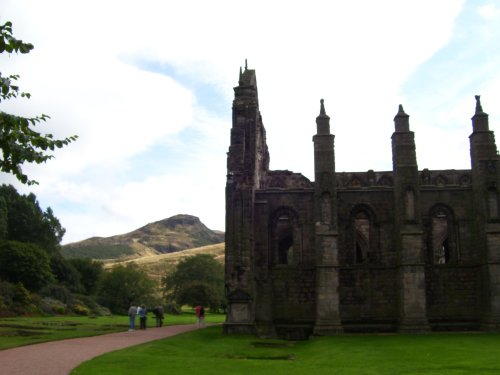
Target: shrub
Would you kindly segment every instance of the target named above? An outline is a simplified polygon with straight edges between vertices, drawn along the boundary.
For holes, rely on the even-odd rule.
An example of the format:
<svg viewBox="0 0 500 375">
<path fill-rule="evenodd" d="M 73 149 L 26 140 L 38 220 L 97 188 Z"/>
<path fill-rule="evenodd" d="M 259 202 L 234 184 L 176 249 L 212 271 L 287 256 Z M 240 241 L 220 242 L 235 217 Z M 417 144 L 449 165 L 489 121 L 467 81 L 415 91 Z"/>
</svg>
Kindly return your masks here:
<svg viewBox="0 0 500 375">
<path fill-rule="evenodd" d="M 84 305 L 78 303 L 74 303 L 71 308 L 74 313 L 78 315 L 87 316 L 90 314 L 90 309 Z"/>
<path fill-rule="evenodd" d="M 31 296 L 28 290 L 24 287 L 22 283 L 13 284 L 5 281 L 0 281 L 0 314 L 3 316 L 11 316 L 29 313 L 33 312 L 35 310 L 35 306 L 33 305 Z"/>
<path fill-rule="evenodd" d="M 42 298 L 38 305 L 38 308 L 41 313 L 49 314 L 51 315 L 55 314 L 60 315 L 65 315 L 67 310 L 66 304 L 65 304 L 59 300 L 49 297 L 45 297 L 43 298 Z"/>
<path fill-rule="evenodd" d="M 47 286 L 40 290 L 39 294 L 43 297 L 49 297 L 53 299 L 58 300 L 66 304 L 72 304 L 74 298 L 72 294 L 67 287 L 63 285 L 52 284 Z"/>
</svg>

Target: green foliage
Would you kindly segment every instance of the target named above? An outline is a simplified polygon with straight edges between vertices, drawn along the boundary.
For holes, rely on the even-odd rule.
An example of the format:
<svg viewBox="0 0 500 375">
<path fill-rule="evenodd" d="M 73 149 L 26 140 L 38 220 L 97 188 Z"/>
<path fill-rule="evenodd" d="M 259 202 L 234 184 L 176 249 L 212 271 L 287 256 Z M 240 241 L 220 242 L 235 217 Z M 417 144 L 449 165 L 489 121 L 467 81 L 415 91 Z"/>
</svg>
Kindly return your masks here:
<svg viewBox="0 0 500 375">
<path fill-rule="evenodd" d="M 72 259 L 68 262 L 79 272 L 80 276 L 80 283 L 83 288 L 85 293 L 91 295 L 97 292 L 98 283 L 104 271 L 103 268 L 102 263 L 93 260 L 89 258 L 82 259 Z"/>
<path fill-rule="evenodd" d="M 28 118 L 10 114 L 0 111 L 0 148 L 2 152 L 0 160 L 0 171 L 13 174 L 20 182 L 30 185 L 38 183 L 30 179 L 22 171 L 21 165 L 27 162 L 40 164 L 54 157 L 48 151 L 53 151 L 57 148 L 61 148 L 76 140 L 78 136 L 72 136 L 62 139 L 54 139 L 53 134 L 41 134 L 32 128 L 39 124 L 48 120 L 50 116 L 44 115 Z M 0 53 L 28 53 L 34 48 L 32 44 L 26 43 L 13 37 L 12 22 L 7 22 L 0 26 Z M 30 98 L 30 93 L 21 92 L 15 82 L 19 79 L 19 75 L 13 75 L 3 76 L 0 71 L 0 102 L 19 97 Z"/>
<path fill-rule="evenodd" d="M 7 239 L 8 229 L 8 217 L 7 204 L 4 198 L 0 194 L 0 240 L 5 240 Z"/>
<path fill-rule="evenodd" d="M 21 282 L 24 286 L 30 290 L 35 291 L 52 282 L 54 278 L 51 270 L 49 257 L 45 251 L 33 244 L 17 242 L 18 241 L 0 241 L 0 278 L 13 283 Z"/>
<path fill-rule="evenodd" d="M 142 304 L 149 306 L 156 305 L 154 294 L 155 290 L 155 282 L 149 278 L 146 273 L 133 264 L 129 264 L 126 266 L 120 266 L 114 267 L 111 271 L 104 273 L 100 281 L 98 295 L 101 304 L 108 307 L 114 313 L 126 313 L 131 303 Z"/>
<path fill-rule="evenodd" d="M 224 270 L 223 265 L 216 261 L 212 255 L 206 254 L 200 254 L 180 260 L 174 272 L 164 277 L 165 293 L 168 299 L 180 305 L 189 305 L 193 307 L 200 304 L 210 307 L 211 310 L 218 311 L 223 305 L 225 300 L 224 295 Z"/>
<path fill-rule="evenodd" d="M 77 303 L 76 303 L 72 306 L 72 310 L 75 314 L 79 315 L 88 316 L 90 313 L 90 309 L 84 305 Z"/>
<path fill-rule="evenodd" d="M 67 304 L 72 304 L 74 299 L 73 295 L 66 286 L 62 285 L 55 284 L 51 284 L 46 286 L 39 291 L 39 295 L 43 297 L 47 297 L 61 302 L 66 305 Z"/>
<path fill-rule="evenodd" d="M 119 244 L 117 245 L 105 245 L 83 246 L 66 246 L 62 247 L 61 252 L 64 257 L 68 259 L 86 258 L 99 259 L 114 259 L 119 258 L 123 256 L 135 254 L 134 250 L 129 246 L 124 244 Z"/>
<path fill-rule="evenodd" d="M 83 288 L 81 284 L 81 275 L 74 265 L 67 260 L 63 258 L 60 254 L 57 253 L 52 255 L 51 260 L 51 266 L 52 272 L 57 280 L 58 284 L 66 286 L 70 291 L 75 292 L 82 292 Z"/>
<path fill-rule="evenodd" d="M 40 207 L 35 195 L 31 193 L 28 195 L 20 195 L 12 185 L 0 185 L 0 198 L 4 198 L 7 221 L 7 230 L 6 239 L 22 242 L 32 243 L 37 245 L 48 252 L 55 253 L 65 232 L 59 221 L 54 215 L 50 207 L 44 212 Z M 0 211 L 0 225 L 2 219 Z"/>
<path fill-rule="evenodd" d="M 27 313 L 33 311 L 34 307 L 32 303 L 32 299 L 28 290 L 20 283 L 13 284 L 5 281 L 0 281 L 0 315 L 8 316 Z"/>
</svg>

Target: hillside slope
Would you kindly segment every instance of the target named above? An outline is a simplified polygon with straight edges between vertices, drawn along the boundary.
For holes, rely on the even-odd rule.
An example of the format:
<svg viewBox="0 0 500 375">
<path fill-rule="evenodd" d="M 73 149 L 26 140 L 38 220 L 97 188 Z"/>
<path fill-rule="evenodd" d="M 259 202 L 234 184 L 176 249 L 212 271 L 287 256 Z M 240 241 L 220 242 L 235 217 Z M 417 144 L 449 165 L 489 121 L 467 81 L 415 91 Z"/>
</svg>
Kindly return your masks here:
<svg viewBox="0 0 500 375">
<path fill-rule="evenodd" d="M 134 263 L 142 269 L 154 280 L 158 281 L 160 286 L 162 277 L 174 270 L 176 266 L 182 259 L 199 254 L 209 254 L 214 256 L 216 260 L 223 264 L 224 260 L 225 243 L 219 243 L 217 244 L 204 246 L 202 247 L 184 250 L 173 253 L 161 254 L 140 257 L 135 259 L 106 261 L 104 264 L 104 269 L 110 269 L 119 265 L 125 265 L 129 263 Z"/>
<path fill-rule="evenodd" d="M 62 246 L 62 255 L 67 258 L 77 258 L 86 257 L 103 260 L 108 259 L 119 259 L 123 260 L 141 257 L 149 257 L 157 255 L 176 252 L 187 249 L 191 249 L 214 244 L 222 243 L 224 239 L 224 233 L 219 231 L 213 231 L 206 227 L 197 217 L 189 215 L 177 215 L 170 218 L 148 224 L 129 233 L 107 237 L 95 237 Z"/>
</svg>

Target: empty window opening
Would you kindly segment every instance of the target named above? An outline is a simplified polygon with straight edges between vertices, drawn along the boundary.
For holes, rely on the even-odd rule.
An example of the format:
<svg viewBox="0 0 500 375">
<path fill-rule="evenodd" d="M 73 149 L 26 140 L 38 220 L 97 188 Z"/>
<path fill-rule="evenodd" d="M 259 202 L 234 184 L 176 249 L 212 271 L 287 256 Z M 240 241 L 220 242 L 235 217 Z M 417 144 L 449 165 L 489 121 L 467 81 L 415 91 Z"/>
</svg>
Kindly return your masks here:
<svg viewBox="0 0 500 375">
<path fill-rule="evenodd" d="M 281 264 L 288 264 L 292 263 L 293 259 L 293 236 L 291 235 L 287 235 L 286 237 L 282 238 L 279 240 L 278 249 L 278 258 L 279 256 L 278 262 Z"/>
<path fill-rule="evenodd" d="M 289 213 L 282 213 L 278 218 L 276 225 L 276 239 L 277 253 L 274 259 L 277 264 L 290 264 L 294 263 L 294 235 L 293 224 L 291 219 Z"/>
<path fill-rule="evenodd" d="M 432 220 L 432 242 L 434 253 L 434 263 L 439 264 L 444 264 L 449 263 L 451 256 L 449 236 L 448 218 L 445 212 L 441 211 L 437 211 Z"/>
<path fill-rule="evenodd" d="M 357 214 L 354 221 L 355 241 L 355 263 L 361 263 L 368 259 L 368 257 L 370 250 L 370 221 L 367 215 L 361 212 Z"/>
</svg>

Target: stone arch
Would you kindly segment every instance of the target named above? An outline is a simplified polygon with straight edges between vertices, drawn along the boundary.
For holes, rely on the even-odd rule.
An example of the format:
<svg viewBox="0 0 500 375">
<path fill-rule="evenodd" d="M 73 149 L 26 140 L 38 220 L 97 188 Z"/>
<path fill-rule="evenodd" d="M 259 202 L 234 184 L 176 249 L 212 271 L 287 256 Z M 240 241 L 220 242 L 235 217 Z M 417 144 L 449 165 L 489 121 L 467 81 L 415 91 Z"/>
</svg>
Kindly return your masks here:
<svg viewBox="0 0 500 375">
<path fill-rule="evenodd" d="M 349 223 L 352 241 L 351 245 L 352 253 L 348 259 L 350 259 L 349 263 L 357 264 L 372 263 L 379 261 L 378 236 L 379 238 L 378 227 L 374 212 L 368 205 L 362 204 L 357 205 L 351 210 Z"/>
<path fill-rule="evenodd" d="M 271 261 L 271 266 L 280 265 L 294 265 L 302 263 L 302 226 L 297 213 L 293 208 L 284 206 L 279 208 L 272 214 L 270 219 L 271 253 L 269 258 Z"/>
<path fill-rule="evenodd" d="M 429 213 L 428 236 L 428 241 L 429 245 L 431 262 L 436 265 L 452 263 L 458 260 L 459 256 L 455 226 L 454 214 L 452 209 L 446 205 L 442 204 L 436 204 L 431 208 Z"/>
</svg>

